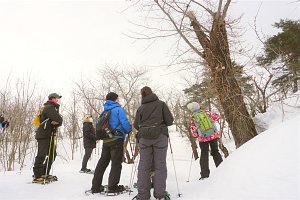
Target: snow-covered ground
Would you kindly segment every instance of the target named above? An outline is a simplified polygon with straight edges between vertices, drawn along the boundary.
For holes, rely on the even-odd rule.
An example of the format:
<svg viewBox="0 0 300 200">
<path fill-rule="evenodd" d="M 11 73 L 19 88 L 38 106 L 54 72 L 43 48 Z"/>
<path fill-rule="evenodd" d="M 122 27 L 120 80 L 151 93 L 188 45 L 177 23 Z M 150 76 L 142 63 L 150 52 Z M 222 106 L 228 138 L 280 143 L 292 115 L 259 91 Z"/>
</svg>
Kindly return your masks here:
<svg viewBox="0 0 300 200">
<path fill-rule="evenodd" d="M 268 112 L 259 116 L 260 119 L 264 119 L 264 123 L 268 125 L 268 130 L 262 133 L 235 151 L 216 169 L 212 159 L 210 159 L 211 177 L 203 181 L 198 180 L 200 173 L 199 160 L 192 162 L 190 178 L 189 173 L 191 159 L 191 151 L 188 143 L 177 133 L 173 131 L 170 135 L 176 172 L 178 183 L 178 188 L 177 185 L 171 151 L 168 151 L 168 172 L 167 189 L 171 195 L 171 199 L 182 199 L 191 200 L 195 199 L 208 200 L 295 200 L 300 199 L 300 149 L 299 145 L 300 123 L 300 111 L 298 98 L 299 94 L 292 98 L 282 104 L 277 104 L 268 110 Z M 133 189 L 134 193 L 111 197 L 96 195 L 85 196 L 84 191 L 91 188 L 92 175 L 78 173 L 81 163 L 82 153 L 77 152 L 73 161 L 66 161 L 59 156 L 54 164 L 54 174 L 58 176 L 59 181 L 46 185 L 31 184 L 32 169 L 25 169 L 21 171 L 1 172 L 0 177 L 0 200 L 28 199 L 70 199 L 74 200 L 107 198 L 112 199 L 131 199 L 136 195 L 137 191 Z M 132 165 L 124 164 L 120 184 L 129 185 Z M 88 163 L 89 167 L 93 168 L 99 159 L 98 152 L 93 154 L 93 158 Z M 103 184 L 107 184 L 107 178 L 110 165 L 106 172 Z M 58 152 L 65 152 L 60 143 L 58 147 Z M 182 196 L 178 197 L 179 192 Z"/>
</svg>

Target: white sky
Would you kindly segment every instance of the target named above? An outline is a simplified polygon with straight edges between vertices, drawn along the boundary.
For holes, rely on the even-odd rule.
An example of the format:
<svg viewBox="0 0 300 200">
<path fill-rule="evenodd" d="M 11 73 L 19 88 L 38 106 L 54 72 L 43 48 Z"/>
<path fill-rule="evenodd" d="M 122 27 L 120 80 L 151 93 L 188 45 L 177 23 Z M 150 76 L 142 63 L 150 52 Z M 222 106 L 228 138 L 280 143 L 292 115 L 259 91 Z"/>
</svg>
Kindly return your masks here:
<svg viewBox="0 0 300 200">
<path fill-rule="evenodd" d="M 125 36 L 124 33 L 129 33 L 135 28 L 128 21 L 137 21 L 141 16 L 133 10 L 121 13 L 130 3 L 123 1 L 48 1 L 44 0 L 38 1 L 6 1 L 0 0 L 0 78 L 6 78 L 10 72 L 15 77 L 21 77 L 31 73 L 35 80 L 42 79 L 41 84 L 48 90 L 63 93 L 67 91 L 66 87 L 71 87 L 71 80 L 77 80 L 83 74 L 95 73 L 95 67 L 110 65 L 131 66 L 149 66 L 167 64 L 171 54 L 168 50 L 173 41 L 165 40 L 155 44 L 145 51 L 148 43 L 141 41 L 135 41 Z M 274 34 L 276 30 L 270 25 L 282 18 L 300 19 L 300 3 L 296 4 L 291 1 L 263 1 L 258 17 L 258 29 L 267 34 Z M 232 4 L 229 12 L 232 17 L 244 14 L 241 24 L 247 30 L 244 38 L 252 45 L 256 46 L 260 45 L 249 25 L 253 25 L 254 17 L 262 1 L 241 1 Z M 162 69 L 156 69 L 150 74 L 153 82 L 170 87 L 175 85 L 181 87 L 178 83 L 181 82 L 177 72 L 169 74 L 170 70 Z M 42 78 L 35 78 L 37 76 Z"/>
</svg>

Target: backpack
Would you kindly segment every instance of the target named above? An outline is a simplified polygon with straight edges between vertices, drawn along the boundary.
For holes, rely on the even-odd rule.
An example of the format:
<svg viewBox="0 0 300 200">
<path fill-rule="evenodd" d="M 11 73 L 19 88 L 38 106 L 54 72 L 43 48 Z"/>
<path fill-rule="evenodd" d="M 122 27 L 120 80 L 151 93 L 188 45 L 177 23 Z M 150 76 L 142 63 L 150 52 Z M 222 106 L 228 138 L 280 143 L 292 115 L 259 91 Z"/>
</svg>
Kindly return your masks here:
<svg viewBox="0 0 300 200">
<path fill-rule="evenodd" d="M 41 125 L 40 118 L 41 120 L 41 115 L 44 109 L 44 107 L 41 107 L 38 111 L 37 115 L 34 117 L 33 123 L 35 127 L 39 127 Z"/>
<path fill-rule="evenodd" d="M 104 110 L 100 115 L 97 120 L 96 125 L 96 139 L 99 140 L 99 139 L 101 140 L 111 138 L 113 138 L 113 131 L 110 126 L 109 123 L 109 119 L 111 112 L 111 110 Z"/>
<path fill-rule="evenodd" d="M 209 114 L 208 114 L 204 111 L 200 111 L 198 112 L 194 112 L 193 115 L 195 124 L 197 128 L 198 132 L 199 133 L 201 137 L 205 137 L 214 133 L 214 127 L 213 123 Z"/>
</svg>

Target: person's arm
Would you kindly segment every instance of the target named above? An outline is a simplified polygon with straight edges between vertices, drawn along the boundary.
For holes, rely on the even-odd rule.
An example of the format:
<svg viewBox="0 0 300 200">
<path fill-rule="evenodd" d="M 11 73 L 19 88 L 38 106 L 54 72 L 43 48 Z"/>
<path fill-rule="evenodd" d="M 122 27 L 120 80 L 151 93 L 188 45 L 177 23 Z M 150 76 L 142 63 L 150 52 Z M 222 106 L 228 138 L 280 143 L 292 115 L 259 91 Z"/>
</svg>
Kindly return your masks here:
<svg viewBox="0 0 300 200">
<path fill-rule="evenodd" d="M 191 127 L 191 131 L 194 138 L 198 138 L 199 136 L 197 128 L 194 122 L 194 120 L 195 119 L 191 118 L 191 123 L 190 121 L 191 125 L 190 123 Z"/>
<path fill-rule="evenodd" d="M 61 126 L 62 124 L 63 119 L 62 118 L 60 114 L 56 111 L 54 107 L 48 107 L 50 108 L 45 108 L 45 113 L 46 111 L 47 116 L 51 122 L 51 124 L 57 126 Z"/>
<path fill-rule="evenodd" d="M 171 126 L 172 125 L 174 120 L 173 116 L 168 107 L 165 102 L 164 104 L 163 102 L 163 117 L 164 121 L 167 126 Z"/>
<path fill-rule="evenodd" d="M 132 130 L 132 128 L 126 115 L 126 113 L 124 109 L 119 109 L 119 120 L 121 124 L 121 126 L 125 129 L 126 133 L 130 133 Z"/>
<path fill-rule="evenodd" d="M 216 122 L 220 123 L 219 122 L 220 119 L 218 114 L 217 113 L 213 113 L 213 112 L 207 110 L 206 113 L 209 114 L 210 118 L 212 119 L 212 123 L 214 131 L 217 132 L 218 132 L 218 127 L 217 129 Z"/>
<path fill-rule="evenodd" d="M 140 115 L 139 110 L 137 110 L 134 122 L 134 124 L 133 124 L 135 129 L 138 130 L 139 130 L 140 120 Z"/>
</svg>

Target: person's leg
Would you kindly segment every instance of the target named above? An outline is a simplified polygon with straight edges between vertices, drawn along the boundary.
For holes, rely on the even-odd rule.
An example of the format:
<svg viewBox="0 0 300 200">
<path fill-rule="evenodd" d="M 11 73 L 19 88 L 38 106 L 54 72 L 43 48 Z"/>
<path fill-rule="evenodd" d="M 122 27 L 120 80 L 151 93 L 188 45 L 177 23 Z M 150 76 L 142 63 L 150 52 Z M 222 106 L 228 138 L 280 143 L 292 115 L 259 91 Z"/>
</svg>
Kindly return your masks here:
<svg viewBox="0 0 300 200">
<path fill-rule="evenodd" d="M 201 173 L 201 178 L 204 178 L 209 177 L 210 172 L 209 167 L 209 142 L 199 142 L 200 150 L 201 148 L 200 163 L 201 172 L 200 175 Z"/>
<path fill-rule="evenodd" d="M 93 149 L 94 148 L 85 148 L 85 153 L 83 158 L 81 170 L 84 171 L 87 169 L 87 163 L 89 159 L 91 156 Z"/>
<path fill-rule="evenodd" d="M 154 197 L 159 199 L 160 198 L 164 198 L 165 196 L 166 187 L 167 171 L 167 167 L 166 160 L 168 145 L 168 137 L 162 134 L 160 136 L 153 145 L 153 149 L 154 153 L 153 155 L 154 159 L 155 173 L 153 178 L 154 190 Z"/>
<path fill-rule="evenodd" d="M 100 192 L 102 184 L 103 176 L 106 169 L 110 161 L 110 147 L 105 144 L 103 144 L 101 156 L 97 164 L 94 175 L 92 182 L 92 189 L 91 187 L 92 192 Z"/>
<path fill-rule="evenodd" d="M 140 159 L 138 167 L 138 178 L 137 182 L 138 192 L 138 198 L 145 200 L 149 199 L 151 197 L 150 192 L 151 186 L 150 173 L 152 166 L 153 157 L 153 153 L 152 140 L 142 138 L 139 140 L 140 158 Z"/>
<path fill-rule="evenodd" d="M 46 167 L 44 162 L 47 155 L 48 155 L 48 151 L 50 140 L 51 139 L 41 139 L 37 140 L 38 145 L 38 149 L 37 156 L 36 156 L 33 169 L 34 175 L 35 178 L 39 178 L 43 175 L 45 175 L 45 173 Z"/>
<path fill-rule="evenodd" d="M 223 160 L 218 148 L 218 139 L 213 139 L 215 140 L 210 141 L 211 154 L 212 154 L 214 161 L 216 167 L 220 166 L 219 165 Z"/>
<path fill-rule="evenodd" d="M 122 167 L 123 155 L 123 140 L 119 139 L 113 143 L 110 149 L 111 159 L 111 168 L 109 176 L 108 185 L 108 190 L 118 190 L 118 186 L 120 179 Z"/>
</svg>

